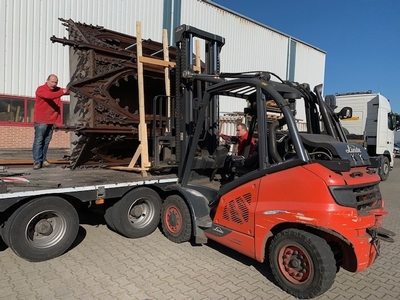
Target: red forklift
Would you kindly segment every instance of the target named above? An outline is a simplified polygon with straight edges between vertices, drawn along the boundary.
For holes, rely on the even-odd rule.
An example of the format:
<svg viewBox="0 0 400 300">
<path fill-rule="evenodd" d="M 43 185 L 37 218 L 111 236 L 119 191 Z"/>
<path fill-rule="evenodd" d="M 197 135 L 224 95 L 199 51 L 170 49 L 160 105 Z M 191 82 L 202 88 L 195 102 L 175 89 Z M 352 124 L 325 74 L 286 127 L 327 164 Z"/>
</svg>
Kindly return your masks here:
<svg viewBox="0 0 400 300">
<path fill-rule="evenodd" d="M 322 96 L 322 84 L 311 90 L 309 85 L 283 80 L 271 72 L 219 73 L 219 54 L 224 42 L 224 38 L 184 25 L 176 29 L 176 40 L 180 58 L 176 70 L 177 85 L 174 120 L 175 148 L 171 153 L 175 154 L 178 170 L 178 183 L 167 187 L 167 198 L 162 202 L 161 215 L 162 231 L 172 242 L 181 243 L 194 239 L 196 243 L 206 243 L 208 238 L 261 262 L 268 262 L 276 281 L 282 289 L 298 298 L 313 298 L 326 292 L 333 284 L 336 274 L 341 267 L 351 272 L 359 272 L 370 266 L 379 254 L 381 240 L 392 242 L 394 233 L 381 227 L 383 216 L 387 214 L 379 187 L 378 163 L 370 159 L 364 148 L 348 142 L 340 123 L 340 118 L 351 117 L 351 108 L 344 108 L 336 114 L 325 102 Z M 219 101 L 229 101 L 232 97 L 242 99 L 247 105 L 244 112 L 249 122 L 249 131 L 245 156 L 230 156 L 228 146 L 219 144 L 218 105 Z M 195 37 L 205 40 L 207 70 L 202 75 L 193 71 L 192 58 L 193 41 Z M 296 108 L 304 104 L 307 120 L 300 130 L 296 118 Z M 255 151 L 248 157 L 251 138 L 257 141 Z"/>
</svg>

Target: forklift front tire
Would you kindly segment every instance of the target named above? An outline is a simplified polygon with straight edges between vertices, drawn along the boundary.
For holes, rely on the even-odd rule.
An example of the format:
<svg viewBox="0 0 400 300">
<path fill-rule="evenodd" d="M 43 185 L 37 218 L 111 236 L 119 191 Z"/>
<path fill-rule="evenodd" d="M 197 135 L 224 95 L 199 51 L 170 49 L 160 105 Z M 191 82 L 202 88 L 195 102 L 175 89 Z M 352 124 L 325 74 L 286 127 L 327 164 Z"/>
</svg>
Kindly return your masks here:
<svg viewBox="0 0 400 300">
<path fill-rule="evenodd" d="M 188 206 L 185 202 L 181 197 L 176 195 L 172 195 L 165 200 L 163 204 L 161 221 L 162 225 L 162 229 L 165 236 L 170 240 L 176 243 L 181 243 L 189 241 L 192 235 L 192 226 L 191 217 Z"/>
</svg>

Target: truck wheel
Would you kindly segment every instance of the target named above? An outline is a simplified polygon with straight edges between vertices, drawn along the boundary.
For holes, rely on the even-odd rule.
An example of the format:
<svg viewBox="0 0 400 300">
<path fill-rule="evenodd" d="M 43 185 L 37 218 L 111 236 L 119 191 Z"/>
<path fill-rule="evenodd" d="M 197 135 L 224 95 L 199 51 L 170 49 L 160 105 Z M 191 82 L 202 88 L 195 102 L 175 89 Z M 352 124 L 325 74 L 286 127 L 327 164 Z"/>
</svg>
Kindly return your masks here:
<svg viewBox="0 0 400 300">
<path fill-rule="evenodd" d="M 189 241 L 191 237 L 192 233 L 192 227 L 191 216 L 187 205 L 183 199 L 178 196 L 174 195 L 169 197 L 164 201 L 163 205 L 161 221 L 162 223 L 162 229 L 165 236 L 170 240 L 176 243 L 180 243 Z"/>
<path fill-rule="evenodd" d="M 161 200 L 158 194 L 153 190 L 149 188 L 141 187 L 127 193 L 121 200 L 114 204 L 112 211 L 112 220 L 116 231 L 129 238 L 139 238 L 151 234 L 157 227 L 160 221 L 161 204 Z"/>
<path fill-rule="evenodd" d="M 104 217 L 105 221 L 109 228 L 113 230 L 113 231 L 117 231 L 116 230 L 113 220 L 113 210 L 114 206 L 110 206 L 105 210 Z"/>
<path fill-rule="evenodd" d="M 381 181 L 386 181 L 388 178 L 389 177 L 390 165 L 389 159 L 385 156 L 383 156 L 382 159 L 382 163 L 379 176 L 380 174 Z"/>
<path fill-rule="evenodd" d="M 8 245 L 5 241 L 5 239 L 3 233 L 3 227 L 1 227 L 5 225 L 6 224 L 1 225 L 0 223 L 0 240 L 1 238 L 0 242 L 0 244 L 2 239 L 4 243 L 4 244 L 8 246 Z"/>
<path fill-rule="evenodd" d="M 272 272 L 276 280 L 282 289 L 296 297 L 302 299 L 317 297 L 327 291 L 333 284 L 336 274 L 336 263 L 334 255 L 329 246 L 324 239 L 310 233 L 296 229 L 286 229 L 276 235 L 271 242 L 269 249 L 269 259 Z"/>
<path fill-rule="evenodd" d="M 57 257 L 64 253 L 72 244 L 76 238 L 79 228 L 79 218 L 75 209 L 70 203 L 59 197 L 55 196 L 48 196 L 35 199 L 23 205 L 16 210 L 6 222 L 3 232 L 4 237 L 9 247 L 19 256 L 29 261 L 43 261 Z"/>
</svg>

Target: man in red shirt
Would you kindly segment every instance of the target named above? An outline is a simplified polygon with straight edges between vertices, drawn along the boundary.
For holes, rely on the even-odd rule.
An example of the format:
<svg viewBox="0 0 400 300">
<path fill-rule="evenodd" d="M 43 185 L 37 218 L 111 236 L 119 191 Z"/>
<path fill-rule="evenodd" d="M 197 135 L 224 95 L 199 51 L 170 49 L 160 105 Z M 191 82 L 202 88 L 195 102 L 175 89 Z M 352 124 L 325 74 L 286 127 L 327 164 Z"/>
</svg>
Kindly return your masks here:
<svg viewBox="0 0 400 300">
<path fill-rule="evenodd" d="M 220 135 L 221 138 L 225 140 L 230 139 L 232 142 L 237 144 L 237 147 L 238 155 L 244 155 L 245 147 L 246 147 L 245 142 L 246 141 L 248 137 L 248 133 L 246 125 L 244 123 L 240 123 L 238 124 L 237 125 L 237 131 L 236 129 L 237 134 L 236 136 L 232 136 L 221 134 Z M 250 156 L 254 150 L 255 145 L 255 141 L 253 137 L 251 140 L 250 146 L 250 150 L 248 155 Z"/>
<path fill-rule="evenodd" d="M 54 124 L 56 123 L 60 116 L 61 97 L 64 95 L 69 95 L 69 91 L 67 89 L 58 87 L 58 77 L 53 74 L 48 76 L 46 83 L 38 87 L 36 91 L 36 100 L 34 108 L 34 135 L 33 148 L 32 148 L 34 164 L 32 168 L 36 170 L 45 167 L 49 167 L 53 166 L 47 161 L 47 150 L 52 137 Z"/>
</svg>

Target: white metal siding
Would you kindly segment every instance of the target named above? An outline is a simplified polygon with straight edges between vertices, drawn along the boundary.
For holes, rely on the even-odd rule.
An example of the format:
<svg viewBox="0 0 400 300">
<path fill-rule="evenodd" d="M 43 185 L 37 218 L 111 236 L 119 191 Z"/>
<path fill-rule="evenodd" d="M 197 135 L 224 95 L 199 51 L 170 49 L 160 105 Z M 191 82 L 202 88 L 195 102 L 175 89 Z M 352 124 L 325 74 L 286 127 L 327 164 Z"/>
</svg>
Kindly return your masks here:
<svg viewBox="0 0 400 300">
<path fill-rule="evenodd" d="M 181 22 L 213 33 L 221 36 L 225 38 L 225 44 L 222 49 L 221 54 L 221 72 L 228 72 L 255 71 L 270 71 L 275 73 L 279 76 L 284 79 L 286 72 L 287 51 L 288 37 L 275 32 L 252 22 L 237 15 L 233 14 L 213 5 L 199 1 L 182 1 L 182 15 Z M 243 100 L 230 98 L 229 102 L 225 101 L 220 101 L 220 113 L 243 111 L 245 104 Z"/>
<path fill-rule="evenodd" d="M 216 34 L 225 37 L 226 45 L 222 48 L 221 57 L 221 72 L 256 71 L 270 71 L 285 79 L 288 66 L 288 45 L 292 38 L 279 32 L 260 25 L 238 15 L 227 11 L 211 4 L 197 0 L 195 1 L 182 1 L 182 15 L 181 22 Z M 324 78 L 325 60 L 325 53 L 322 51 L 296 40 L 295 81 L 311 83 L 312 87 L 317 84 L 323 83 Z M 221 101 L 220 108 L 221 113 L 243 111 L 244 106 L 244 102 L 238 99 L 227 102 Z"/>
<path fill-rule="evenodd" d="M 136 36 L 135 22 L 142 21 L 142 38 L 161 41 L 163 18 L 163 0 L 88 0 L 84 1 L 76 0 L 37 0 L 33 1 L 15 0 L 0 0 L 0 66 L 0 94 L 7 94 L 33 97 L 36 87 L 44 82 L 48 74 L 53 73 L 59 75 L 59 86 L 65 86 L 69 81 L 69 48 L 60 44 L 51 44 L 50 36 L 63 37 L 69 35 L 57 18 L 72 19 L 77 22 L 103 26 L 108 29 Z M 270 71 L 285 79 L 287 67 L 288 45 L 290 37 L 256 23 L 216 6 L 197 0 L 182 0 L 181 22 L 225 37 L 226 43 L 221 52 L 221 71 L 228 72 L 263 70 Z M 324 77 L 325 53 L 308 45 L 297 42 L 295 80 L 313 83 L 321 83 Z M 235 100 L 221 103 L 220 112 L 243 111 L 244 101 Z"/>
<path fill-rule="evenodd" d="M 295 76 L 294 81 L 301 83 L 309 83 L 312 91 L 316 85 L 323 84 L 325 67 L 325 53 L 316 50 L 307 45 L 298 42 L 296 43 Z M 299 105 L 296 107 L 297 113 L 296 117 L 301 120 L 302 123 L 305 119 L 305 110 L 304 105 Z"/>
<path fill-rule="evenodd" d="M 325 68 L 325 53 L 324 53 L 304 44 L 297 42 L 296 45 L 296 54 L 295 77 L 295 81 L 302 83 L 306 82 L 310 84 L 312 90 L 316 85 L 323 84 Z"/>
<path fill-rule="evenodd" d="M 57 0 L 37 0 L 33 1 L 11 0 L 0 0 L 0 66 L 0 94 L 6 94 L 33 97 L 37 86 L 44 83 L 47 76 L 51 73 L 57 74 L 59 78 L 59 86 L 65 86 L 69 81 L 69 49 L 59 44 L 53 44 L 50 40 L 50 36 L 65 37 L 69 35 L 58 18 L 71 19 L 77 22 L 103 26 L 108 29 L 136 36 L 136 21 L 142 21 L 142 34 L 145 39 L 149 38 L 160 41 L 162 37 L 163 0 L 137 0 L 133 1 L 119 0 L 71 0 L 67 1 Z"/>
</svg>

